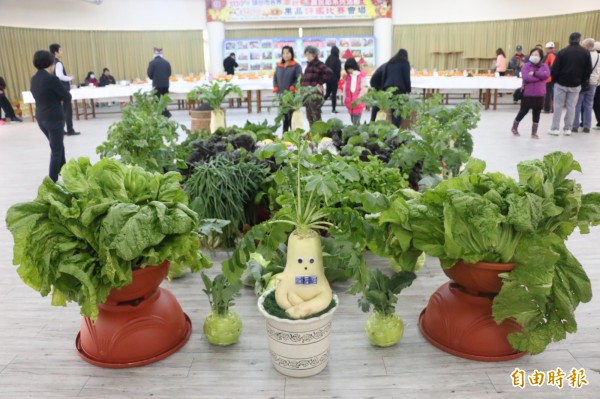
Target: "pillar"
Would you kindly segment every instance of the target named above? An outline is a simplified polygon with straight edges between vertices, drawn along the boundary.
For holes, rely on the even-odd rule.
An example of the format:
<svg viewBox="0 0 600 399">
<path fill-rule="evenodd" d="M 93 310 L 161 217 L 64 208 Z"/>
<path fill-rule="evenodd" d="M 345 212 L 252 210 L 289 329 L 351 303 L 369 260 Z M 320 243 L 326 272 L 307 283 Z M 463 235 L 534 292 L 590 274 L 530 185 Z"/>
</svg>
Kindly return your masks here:
<svg viewBox="0 0 600 399">
<path fill-rule="evenodd" d="M 374 33 L 376 46 L 375 57 L 376 67 L 388 61 L 391 57 L 398 49 L 392 50 L 393 21 L 392 18 L 374 18 Z"/>
<path fill-rule="evenodd" d="M 214 21 L 212 22 L 207 22 L 208 43 L 209 55 L 209 70 L 208 72 L 214 75 L 223 73 L 223 61 L 224 57 L 222 48 L 225 37 L 225 24 L 221 21 Z"/>
</svg>

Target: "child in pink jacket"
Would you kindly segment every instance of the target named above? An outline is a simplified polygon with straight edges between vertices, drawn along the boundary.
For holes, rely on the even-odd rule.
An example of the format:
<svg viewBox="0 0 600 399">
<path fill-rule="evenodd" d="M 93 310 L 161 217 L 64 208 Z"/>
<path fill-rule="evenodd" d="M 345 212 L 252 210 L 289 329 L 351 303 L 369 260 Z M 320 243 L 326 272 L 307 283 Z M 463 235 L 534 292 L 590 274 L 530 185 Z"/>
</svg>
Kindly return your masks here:
<svg viewBox="0 0 600 399">
<path fill-rule="evenodd" d="M 360 124 L 361 115 L 365 107 L 364 102 L 360 102 L 359 99 L 366 94 L 369 88 L 369 81 L 365 72 L 360 70 L 360 68 L 357 62 L 354 58 L 349 58 L 345 63 L 344 68 L 346 72 L 346 75 L 344 83 L 345 87 L 344 92 L 344 102 L 351 116 L 352 124 L 356 125 Z"/>
</svg>

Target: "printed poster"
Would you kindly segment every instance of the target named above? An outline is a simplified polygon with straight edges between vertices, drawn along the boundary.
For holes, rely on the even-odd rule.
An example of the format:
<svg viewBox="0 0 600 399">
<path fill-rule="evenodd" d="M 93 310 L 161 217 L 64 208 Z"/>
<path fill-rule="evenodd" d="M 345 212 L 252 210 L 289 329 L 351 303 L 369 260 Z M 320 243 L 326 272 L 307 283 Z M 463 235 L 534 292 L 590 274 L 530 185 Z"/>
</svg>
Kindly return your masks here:
<svg viewBox="0 0 600 399">
<path fill-rule="evenodd" d="M 373 68 L 375 64 L 375 38 L 371 36 L 357 36 L 355 37 L 314 37 L 292 38 L 263 38 L 241 39 L 226 39 L 223 44 L 223 60 L 232 52 L 236 54 L 236 60 L 239 66 L 235 70 L 240 73 L 249 72 L 261 73 L 266 72 L 273 72 L 282 58 L 281 54 L 283 46 L 289 46 L 293 47 L 296 61 L 301 63 L 304 69 L 307 63 L 303 53 L 305 46 L 312 45 L 320 50 L 319 58 L 324 62 L 328 57 L 333 46 L 337 46 L 340 50 L 340 59 L 343 65 L 347 58 L 355 58 L 361 67 L 365 69 Z"/>
</svg>

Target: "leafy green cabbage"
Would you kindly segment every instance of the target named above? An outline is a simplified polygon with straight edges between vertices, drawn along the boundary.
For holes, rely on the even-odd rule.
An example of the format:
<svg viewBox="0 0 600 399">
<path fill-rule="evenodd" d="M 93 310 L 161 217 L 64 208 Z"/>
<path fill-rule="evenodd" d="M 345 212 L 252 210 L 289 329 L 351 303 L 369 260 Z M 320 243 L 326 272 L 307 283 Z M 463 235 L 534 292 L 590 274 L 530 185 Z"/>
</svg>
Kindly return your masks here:
<svg viewBox="0 0 600 399">
<path fill-rule="evenodd" d="M 163 174 L 147 172 L 138 167 L 126 166 L 115 160 L 106 158 L 92 165 L 87 157 L 72 160 L 62 168 L 63 180 L 55 183 L 47 177 L 42 183 L 34 201 L 14 205 L 7 212 L 6 223 L 14 238 L 13 264 L 18 265 L 17 271 L 24 282 L 45 296 L 52 293 L 52 305 L 64 306 L 69 301 L 77 302 L 81 307 L 81 314 L 94 319 L 99 315 L 97 305 L 105 301 L 111 289 L 121 287 L 131 283 L 133 269 L 169 261 L 174 269 L 189 267 L 194 271 L 211 266 L 210 262 L 198 251 L 197 214 L 187 207 L 187 197 L 180 187 L 181 176 L 174 172 Z"/>
</svg>

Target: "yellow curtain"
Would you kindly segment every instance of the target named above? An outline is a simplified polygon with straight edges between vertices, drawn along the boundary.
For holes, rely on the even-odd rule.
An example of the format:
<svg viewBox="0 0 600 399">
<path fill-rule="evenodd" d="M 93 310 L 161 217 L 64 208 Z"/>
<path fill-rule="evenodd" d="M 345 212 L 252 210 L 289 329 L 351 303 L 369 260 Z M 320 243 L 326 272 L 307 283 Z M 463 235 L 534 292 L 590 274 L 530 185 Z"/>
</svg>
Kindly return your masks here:
<svg viewBox="0 0 600 399">
<path fill-rule="evenodd" d="M 411 64 L 415 69 L 463 69 L 468 68 L 489 70 L 496 59 L 496 48 L 502 48 L 509 59 L 514 54 L 516 45 L 521 44 L 525 53 L 538 44 L 544 45 L 549 41 L 554 41 L 557 49 L 568 46 L 568 38 L 571 32 L 580 32 L 584 38 L 590 37 L 600 40 L 600 9 L 595 11 L 557 16 L 498 21 L 417 25 L 395 25 L 392 41 L 392 54 L 402 47 L 408 51 Z"/>
<path fill-rule="evenodd" d="M 204 73 L 204 59 L 202 31 L 84 31 L 39 29 L 4 27 L 0 26 L 0 43 L 2 43 L 2 55 L 0 59 L 0 73 L 7 81 L 8 96 L 12 100 L 21 99 L 21 92 L 29 90 L 30 78 L 36 71 L 31 62 L 35 51 L 41 49 L 47 50 L 50 43 L 59 43 L 64 52 L 63 61 L 69 75 L 74 75 L 74 83 L 82 83 L 90 70 L 99 76 L 105 66 L 117 80 L 132 80 L 136 78 L 145 78 L 147 66 L 152 57 L 152 51 L 154 46 L 163 47 L 165 58 L 171 63 L 173 74 Z"/>
<path fill-rule="evenodd" d="M 294 37 L 298 37 L 298 33 L 299 33 L 297 28 L 276 28 L 272 29 L 251 29 L 229 30 L 225 30 L 225 39 L 239 39 L 264 38 L 273 38 Z"/>
</svg>

